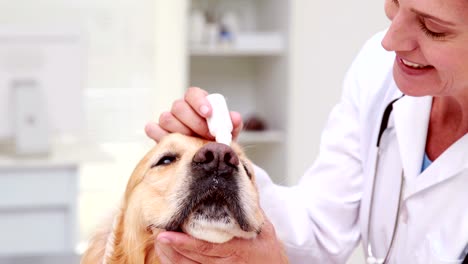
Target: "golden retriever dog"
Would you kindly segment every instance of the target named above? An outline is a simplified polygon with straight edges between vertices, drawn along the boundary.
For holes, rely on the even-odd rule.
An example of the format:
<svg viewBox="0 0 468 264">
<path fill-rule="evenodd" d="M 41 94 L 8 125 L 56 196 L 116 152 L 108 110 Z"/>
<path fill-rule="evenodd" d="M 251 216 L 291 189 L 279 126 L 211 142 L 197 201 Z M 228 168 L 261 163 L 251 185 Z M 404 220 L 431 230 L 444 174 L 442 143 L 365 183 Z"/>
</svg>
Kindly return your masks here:
<svg viewBox="0 0 468 264">
<path fill-rule="evenodd" d="M 231 146 L 174 133 L 163 138 L 139 163 L 130 177 L 119 211 L 113 216 L 114 220 L 105 224 L 105 228 L 96 233 L 90 242 L 89 247 L 82 258 L 81 263 L 86 264 L 102 263 L 107 264 L 152 264 L 159 263 L 154 248 L 155 237 L 163 230 L 184 232 L 196 238 L 215 243 L 224 243 L 235 237 L 250 239 L 255 237 L 260 232 L 264 219 L 259 204 L 259 199 L 251 163 L 236 142 Z"/>
</svg>

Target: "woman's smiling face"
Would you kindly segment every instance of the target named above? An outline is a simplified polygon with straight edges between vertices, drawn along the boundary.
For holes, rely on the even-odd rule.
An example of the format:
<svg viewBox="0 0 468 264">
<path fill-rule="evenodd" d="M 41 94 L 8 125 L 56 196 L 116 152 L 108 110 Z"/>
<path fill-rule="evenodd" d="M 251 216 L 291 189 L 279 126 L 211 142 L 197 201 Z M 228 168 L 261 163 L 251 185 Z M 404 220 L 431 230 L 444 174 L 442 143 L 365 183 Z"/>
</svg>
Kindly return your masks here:
<svg viewBox="0 0 468 264">
<path fill-rule="evenodd" d="M 383 47 L 387 50 L 396 52 L 396 57 L 393 70 L 395 82 L 403 93 L 414 96 L 432 95 L 437 96 L 454 96 L 468 94 L 468 0 L 385 0 L 385 13 L 392 22 L 382 42 Z"/>
</svg>

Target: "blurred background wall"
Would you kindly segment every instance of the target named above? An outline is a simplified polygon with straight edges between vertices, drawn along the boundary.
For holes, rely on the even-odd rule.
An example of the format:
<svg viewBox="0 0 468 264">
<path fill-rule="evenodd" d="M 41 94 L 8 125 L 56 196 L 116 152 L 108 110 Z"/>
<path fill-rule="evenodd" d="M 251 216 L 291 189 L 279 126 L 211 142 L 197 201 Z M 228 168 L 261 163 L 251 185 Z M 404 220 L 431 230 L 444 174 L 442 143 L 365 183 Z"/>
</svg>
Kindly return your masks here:
<svg viewBox="0 0 468 264">
<path fill-rule="evenodd" d="M 250 148 L 265 148 L 268 153 L 277 153 L 271 171 L 276 171 L 279 163 L 283 172 L 277 176 L 283 184 L 293 184 L 313 161 L 317 153 L 320 134 L 330 109 L 338 100 L 345 71 L 365 40 L 388 25 L 383 10 L 383 0 L 336 1 L 282 0 L 244 0 L 236 2 L 239 7 L 231 1 L 213 0 L 202 1 L 176 0 L 35 0 L 0 1 L 0 30 L 14 31 L 20 28 L 47 28 L 78 29 L 83 42 L 85 62 L 82 92 L 83 98 L 82 113 L 85 121 L 80 129 L 73 133 L 73 144 L 83 146 L 82 154 L 74 157 L 77 168 L 76 203 L 76 235 L 74 242 L 76 252 L 82 251 L 90 234 L 101 217 L 117 205 L 127 180 L 137 162 L 154 143 L 144 135 L 144 126 L 148 121 L 156 120 L 161 111 L 169 108 L 173 100 L 180 97 L 189 85 L 206 84 L 208 90 L 231 89 L 231 103 L 239 112 L 251 99 L 239 96 L 244 90 L 235 83 L 227 85 L 218 77 L 211 88 L 209 72 L 213 68 L 229 69 L 231 75 L 245 78 L 244 85 L 260 84 L 266 86 L 255 91 L 258 100 L 268 101 L 271 97 L 274 105 L 265 106 L 264 112 L 275 112 L 275 116 L 267 116 L 266 120 L 273 124 L 278 121 L 279 136 L 274 133 L 270 142 L 258 142 L 255 138 L 245 139 Z M 237 12 L 244 12 L 238 17 L 249 18 L 238 24 L 246 31 L 281 32 L 281 49 L 267 52 L 256 46 L 249 51 L 237 51 L 192 49 L 190 37 L 194 7 L 203 8 L 219 5 L 220 1 Z M 270 166 L 262 152 L 253 152 L 261 165 Z M 24 263 L 7 254 L 3 263 Z M 3 159 L 10 161 L 16 156 L 4 154 Z M 32 263 L 39 263 L 38 258 L 28 257 Z M 356 256 L 353 263 L 361 263 L 360 256 Z M 11 199 L 0 193 L 0 200 Z M 69 148 L 69 153 L 77 152 L 77 148 Z"/>
</svg>

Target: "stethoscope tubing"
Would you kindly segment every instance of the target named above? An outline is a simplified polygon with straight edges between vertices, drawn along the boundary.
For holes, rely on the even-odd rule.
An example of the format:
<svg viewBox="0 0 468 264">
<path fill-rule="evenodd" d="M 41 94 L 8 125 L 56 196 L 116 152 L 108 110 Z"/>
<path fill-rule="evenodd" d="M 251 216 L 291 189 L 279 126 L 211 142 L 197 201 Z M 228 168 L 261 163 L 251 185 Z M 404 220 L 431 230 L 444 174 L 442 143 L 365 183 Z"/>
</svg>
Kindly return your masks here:
<svg viewBox="0 0 468 264">
<path fill-rule="evenodd" d="M 368 233 L 367 250 L 367 260 L 366 258 L 368 264 L 384 264 L 387 262 L 391 252 L 392 251 L 398 228 L 398 221 L 399 217 L 404 185 L 404 172 L 402 169 L 401 177 L 400 190 L 397 211 L 392 235 L 389 247 L 384 258 L 379 259 L 373 256 L 372 247 L 370 241 L 371 224 L 374 198 L 375 186 L 376 179 L 378 175 L 378 169 L 380 158 L 381 151 L 380 146 L 381 140 L 384 133 L 388 126 L 390 117 L 393 110 L 393 104 L 406 95 L 403 94 L 399 97 L 391 101 L 386 107 L 382 116 L 380 125 L 379 132 L 376 143 L 377 151 L 374 172 L 374 177 L 372 185 L 369 208 L 367 235 Z M 462 263 L 463 264 L 468 264 L 468 255 L 466 255 Z"/>
<path fill-rule="evenodd" d="M 402 192 L 404 176 L 403 175 L 404 173 L 402 169 L 401 178 L 399 198 L 397 209 L 397 214 L 395 218 L 395 222 L 391 240 L 389 248 L 386 253 L 385 257 L 383 259 L 379 259 L 375 257 L 372 251 L 372 247 L 370 242 L 371 222 L 373 214 L 373 208 L 375 187 L 379 164 L 381 151 L 380 147 L 381 139 L 384 133 L 388 126 L 390 117 L 393 110 L 393 104 L 404 96 L 404 93 L 403 95 L 391 101 L 386 107 L 382 116 L 380 125 L 379 132 L 376 143 L 377 150 L 374 171 L 374 177 L 371 190 L 368 219 L 368 227 L 367 234 L 368 232 L 367 251 L 367 264 L 382 264 L 387 261 L 391 251 L 393 247 L 394 242 L 398 225 L 398 218 L 400 214 L 400 208 L 402 196 Z"/>
</svg>

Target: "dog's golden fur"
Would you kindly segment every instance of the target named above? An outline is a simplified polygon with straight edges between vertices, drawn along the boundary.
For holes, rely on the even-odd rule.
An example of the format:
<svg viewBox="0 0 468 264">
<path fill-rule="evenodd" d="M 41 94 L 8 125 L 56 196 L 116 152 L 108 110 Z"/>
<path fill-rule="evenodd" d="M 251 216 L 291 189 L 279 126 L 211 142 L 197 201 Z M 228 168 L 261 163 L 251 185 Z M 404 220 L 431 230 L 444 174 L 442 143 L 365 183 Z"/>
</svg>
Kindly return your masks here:
<svg viewBox="0 0 468 264">
<path fill-rule="evenodd" d="M 200 239 L 215 242 L 224 242 L 233 237 L 253 238 L 259 232 L 264 219 L 260 209 L 253 171 L 250 163 L 239 146 L 234 143 L 232 147 L 239 161 L 235 166 L 235 184 L 238 188 L 238 195 L 235 200 L 239 203 L 236 208 L 243 212 L 242 216 L 236 215 L 227 209 L 229 205 L 223 205 L 222 215 L 224 223 L 217 223 L 220 213 L 214 213 L 214 219 L 207 219 L 200 215 L 199 211 L 206 209 L 212 213 L 214 207 L 212 203 L 198 207 L 194 207 L 189 210 L 185 208 L 196 183 L 194 171 L 200 169 L 194 165 L 195 157 L 210 142 L 202 139 L 184 136 L 179 134 L 170 134 L 152 149 L 137 165 L 128 182 L 120 208 L 115 214 L 112 221 L 104 223 L 104 227 L 96 232 L 90 242 L 87 250 L 81 259 L 82 264 L 94 264 L 98 263 L 113 264 L 155 264 L 159 263 L 154 250 L 155 237 L 162 230 L 176 228 Z M 186 214 L 185 221 L 174 217 L 179 214 Z M 193 212 L 198 209 L 198 216 Z M 236 160 L 230 161 L 234 164 Z M 229 224 L 225 222 L 234 222 Z"/>
</svg>

